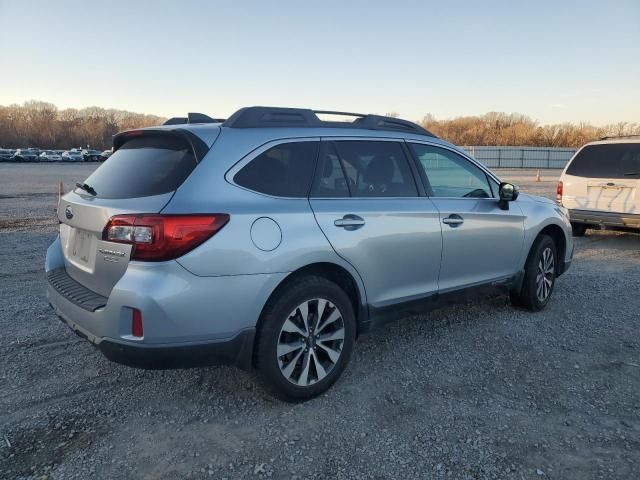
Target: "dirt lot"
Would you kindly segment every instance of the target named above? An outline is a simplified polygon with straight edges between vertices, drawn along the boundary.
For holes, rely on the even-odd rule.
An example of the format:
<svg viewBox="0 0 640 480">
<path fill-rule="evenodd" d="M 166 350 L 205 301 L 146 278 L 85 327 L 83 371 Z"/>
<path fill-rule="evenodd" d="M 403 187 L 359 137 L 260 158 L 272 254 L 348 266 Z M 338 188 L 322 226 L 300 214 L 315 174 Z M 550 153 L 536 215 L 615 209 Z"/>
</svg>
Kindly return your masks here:
<svg viewBox="0 0 640 480">
<path fill-rule="evenodd" d="M 96 165 L 0 165 L 0 479 L 125 478 L 496 478 L 531 479 L 640 478 L 640 235 L 596 231 L 578 240 L 573 267 L 560 279 L 548 309 L 536 315 L 512 308 L 505 297 L 492 297 L 398 321 L 369 334 L 359 342 L 345 375 L 326 395 L 302 405 L 285 404 L 267 396 L 250 375 L 228 367 L 157 372 L 136 370 L 108 362 L 89 344 L 72 334 L 52 313 L 45 300 L 44 254 L 57 229 L 53 213 L 60 178 L 68 185 L 84 178 Z M 532 171 L 513 170 L 498 173 L 522 185 L 523 190 L 553 196 L 558 172 L 542 172 L 544 182 L 534 184 Z"/>
</svg>

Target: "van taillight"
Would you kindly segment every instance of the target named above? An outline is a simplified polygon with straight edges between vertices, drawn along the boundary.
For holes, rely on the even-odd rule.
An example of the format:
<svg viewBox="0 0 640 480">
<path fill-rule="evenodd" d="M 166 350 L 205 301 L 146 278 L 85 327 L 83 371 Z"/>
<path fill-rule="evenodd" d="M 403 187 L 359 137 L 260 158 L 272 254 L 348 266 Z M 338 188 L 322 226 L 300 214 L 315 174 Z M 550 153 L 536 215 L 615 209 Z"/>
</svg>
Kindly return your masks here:
<svg viewBox="0 0 640 480">
<path fill-rule="evenodd" d="M 556 199 L 558 204 L 562 205 L 563 191 L 563 182 L 561 181 L 559 181 L 557 185 L 556 195 Z"/>
<path fill-rule="evenodd" d="M 102 239 L 106 241 L 129 244 L 133 246 L 131 254 L 131 260 L 150 261 L 163 261 L 173 259 L 181 256 L 197 247 L 218 232 L 229 220 L 229 214 L 204 214 L 192 215 L 130 214 L 113 216 L 108 222 L 103 232 Z"/>
</svg>

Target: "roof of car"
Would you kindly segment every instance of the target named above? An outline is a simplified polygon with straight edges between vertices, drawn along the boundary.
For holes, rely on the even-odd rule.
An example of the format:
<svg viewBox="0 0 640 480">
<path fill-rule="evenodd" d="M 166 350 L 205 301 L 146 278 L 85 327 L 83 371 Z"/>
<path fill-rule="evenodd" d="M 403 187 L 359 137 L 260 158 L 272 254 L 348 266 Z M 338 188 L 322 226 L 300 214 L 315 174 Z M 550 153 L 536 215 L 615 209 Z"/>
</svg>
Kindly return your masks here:
<svg viewBox="0 0 640 480">
<path fill-rule="evenodd" d="M 314 127 L 274 127 L 252 128 L 239 128 L 227 127 L 222 123 L 206 124 L 167 125 L 148 127 L 138 130 L 156 131 L 161 130 L 174 131 L 187 131 L 195 134 L 211 146 L 219 134 L 223 131 L 225 135 L 232 135 L 249 140 L 253 143 L 264 143 L 274 140 L 296 138 L 327 137 L 356 138 L 378 138 L 401 139 L 432 143 L 450 147 L 462 151 L 459 147 L 437 137 L 401 131 L 373 130 L 358 128 L 351 128 L 330 126 Z M 129 132 L 120 132 L 124 135 Z"/>
<path fill-rule="evenodd" d="M 604 137 L 599 140 L 590 142 L 585 145 L 609 144 L 616 143 L 640 143 L 640 135 L 622 135 L 620 136 L 612 136 Z"/>
<path fill-rule="evenodd" d="M 357 138 L 378 138 L 401 139 L 437 144 L 454 149 L 466 156 L 467 152 L 456 146 L 437 137 L 417 124 L 400 119 L 375 115 L 354 114 L 342 112 L 331 112 L 273 107 L 248 107 L 239 111 L 226 120 L 214 119 L 202 114 L 190 114 L 186 117 L 174 118 L 160 126 L 142 128 L 120 133 L 114 137 L 114 148 L 118 149 L 124 139 L 141 131 L 171 131 L 181 136 L 186 132 L 190 135 L 195 135 L 210 147 L 221 133 L 227 137 L 232 136 L 241 142 L 245 142 L 255 146 L 276 140 L 298 138 L 324 137 Z M 356 120 L 352 122 L 339 122 L 319 120 L 318 114 L 322 115 L 355 116 Z"/>
<path fill-rule="evenodd" d="M 215 119 L 200 113 L 190 113 L 185 117 L 172 117 L 163 124 L 167 126 L 179 126 L 198 124 L 218 124 L 224 127 L 243 129 L 276 128 L 336 128 L 354 130 L 390 131 L 414 134 L 431 137 L 436 137 L 432 133 L 416 123 L 394 117 L 369 114 L 300 108 L 253 106 L 242 108 L 234 113 L 227 119 Z M 334 117 L 330 120 L 326 120 L 321 117 Z"/>
</svg>

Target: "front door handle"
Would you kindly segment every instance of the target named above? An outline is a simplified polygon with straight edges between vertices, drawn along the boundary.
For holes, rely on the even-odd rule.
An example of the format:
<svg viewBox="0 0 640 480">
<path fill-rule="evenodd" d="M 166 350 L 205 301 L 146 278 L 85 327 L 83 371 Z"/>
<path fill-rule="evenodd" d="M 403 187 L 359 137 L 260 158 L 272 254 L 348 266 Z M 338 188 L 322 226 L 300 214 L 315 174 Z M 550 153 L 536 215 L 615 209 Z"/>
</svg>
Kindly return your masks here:
<svg viewBox="0 0 640 480">
<path fill-rule="evenodd" d="M 442 222 L 450 226 L 455 228 L 464 223 L 464 220 L 460 215 L 454 214 L 451 215 L 443 219 Z"/>
<path fill-rule="evenodd" d="M 349 215 L 344 215 L 344 217 L 340 219 L 336 219 L 334 222 L 334 226 L 343 228 L 346 230 L 355 230 L 365 225 L 365 220 L 361 217 L 351 214 L 347 214 Z"/>
</svg>

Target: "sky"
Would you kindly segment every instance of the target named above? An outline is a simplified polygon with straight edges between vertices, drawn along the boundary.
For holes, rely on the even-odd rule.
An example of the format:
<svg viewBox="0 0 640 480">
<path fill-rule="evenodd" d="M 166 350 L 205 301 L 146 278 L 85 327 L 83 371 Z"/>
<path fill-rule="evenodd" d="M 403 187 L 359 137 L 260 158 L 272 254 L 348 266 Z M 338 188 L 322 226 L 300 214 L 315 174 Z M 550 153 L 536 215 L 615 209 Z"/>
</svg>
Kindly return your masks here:
<svg viewBox="0 0 640 480">
<path fill-rule="evenodd" d="M 379 1 L 276 1 L 58 0 L 54 1 L 0 0 L 0 106 L 34 99 L 51 102 L 62 108 L 96 106 L 167 116 L 183 116 L 190 110 L 224 118 L 243 106 L 258 105 L 301 107 L 380 114 L 396 111 L 402 119 L 419 120 L 428 112 L 440 119 L 497 111 L 523 113 L 542 123 L 587 122 L 597 125 L 621 122 L 640 122 L 640 0 L 591 0 Z"/>
</svg>

